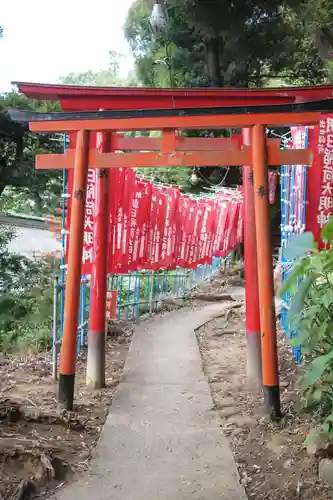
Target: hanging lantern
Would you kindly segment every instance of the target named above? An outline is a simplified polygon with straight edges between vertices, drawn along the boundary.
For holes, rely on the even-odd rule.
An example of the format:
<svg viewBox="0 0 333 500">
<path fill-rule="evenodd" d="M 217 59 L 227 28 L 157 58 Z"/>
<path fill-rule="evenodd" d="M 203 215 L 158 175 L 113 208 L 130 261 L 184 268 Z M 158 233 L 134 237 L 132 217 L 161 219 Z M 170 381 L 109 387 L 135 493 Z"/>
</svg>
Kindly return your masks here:
<svg viewBox="0 0 333 500">
<path fill-rule="evenodd" d="M 194 170 L 190 178 L 190 181 L 192 185 L 197 185 L 199 181 L 199 179 L 195 171 L 196 170 Z"/>
<path fill-rule="evenodd" d="M 269 203 L 271 204 L 275 204 L 276 200 L 276 194 L 278 178 L 278 174 L 276 170 L 269 170 L 268 174 L 269 186 Z"/>
<path fill-rule="evenodd" d="M 154 5 L 153 8 L 151 15 L 149 19 L 150 24 L 154 33 L 158 33 L 162 32 L 166 29 L 167 25 L 167 20 L 166 15 L 162 6 L 158 0 Z"/>
</svg>

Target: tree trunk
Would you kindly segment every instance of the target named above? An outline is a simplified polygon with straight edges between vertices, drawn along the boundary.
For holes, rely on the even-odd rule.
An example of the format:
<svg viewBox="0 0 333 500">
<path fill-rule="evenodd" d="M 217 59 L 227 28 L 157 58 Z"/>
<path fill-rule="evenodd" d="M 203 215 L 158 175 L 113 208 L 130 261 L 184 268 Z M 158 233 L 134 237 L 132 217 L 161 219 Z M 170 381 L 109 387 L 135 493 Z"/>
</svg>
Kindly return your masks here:
<svg viewBox="0 0 333 500">
<path fill-rule="evenodd" d="M 333 29 L 327 27 L 317 28 L 315 35 L 315 39 L 316 45 L 321 56 L 325 60 L 333 61 Z"/>
<path fill-rule="evenodd" d="M 210 38 L 205 41 L 206 48 L 207 54 L 207 70 L 209 78 L 210 84 L 213 87 L 222 87 L 222 79 L 220 67 L 220 59 L 219 55 L 220 43 L 218 37 L 213 37 L 215 38 Z"/>
<path fill-rule="evenodd" d="M 41 196 L 40 196 L 38 192 L 33 192 L 33 196 L 37 213 L 40 214 L 42 213 L 43 205 L 43 200 Z"/>
<path fill-rule="evenodd" d="M 0 198 L 3 193 L 6 187 L 6 184 L 5 183 L 1 183 L 0 181 Z"/>
</svg>

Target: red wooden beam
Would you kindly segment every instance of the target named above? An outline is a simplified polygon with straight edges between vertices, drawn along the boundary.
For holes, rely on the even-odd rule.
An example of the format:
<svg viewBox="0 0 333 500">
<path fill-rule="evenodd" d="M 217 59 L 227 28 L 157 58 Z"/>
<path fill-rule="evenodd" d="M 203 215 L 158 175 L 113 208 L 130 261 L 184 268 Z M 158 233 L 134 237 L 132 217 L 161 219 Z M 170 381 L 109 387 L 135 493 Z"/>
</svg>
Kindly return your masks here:
<svg viewBox="0 0 333 500">
<path fill-rule="evenodd" d="M 328 98 L 333 95 L 333 84 L 300 87 L 260 88 L 224 88 L 220 89 L 202 88 L 198 89 L 180 88 L 175 89 L 119 87 L 106 87 L 55 85 L 24 82 L 13 82 L 26 96 L 34 99 L 55 100 L 60 100 L 63 109 L 71 110 L 106 109 L 142 109 L 175 108 L 207 106 L 224 106 L 247 105 L 256 103 L 261 104 L 273 104 L 303 101 L 310 101 Z"/>
<path fill-rule="evenodd" d="M 95 149 L 91 149 L 89 155 L 89 168 L 148 168 L 181 167 L 229 166 L 252 165 L 252 151 L 251 147 L 245 146 L 242 150 L 234 151 L 210 151 L 176 152 L 165 153 L 157 152 L 101 153 Z M 288 165 L 311 164 L 312 160 L 311 152 L 303 149 L 297 150 L 282 150 L 278 149 L 275 142 L 272 143 L 268 142 L 268 165 L 272 166 L 277 165 L 290 164 Z M 36 168 L 41 170 L 58 169 L 69 169 L 73 168 L 74 162 L 74 150 L 69 150 L 63 155 L 52 154 L 46 155 L 37 155 L 36 160 Z"/>
<path fill-rule="evenodd" d="M 169 146 L 169 151 L 215 151 L 238 150 L 241 143 L 241 137 L 234 134 L 232 138 L 214 138 L 210 137 L 206 138 L 189 138 L 179 135 L 175 137 L 171 144 L 171 149 Z M 155 138 L 151 137 L 126 137 L 122 134 L 112 134 L 112 138 L 113 150 L 118 151 L 158 151 L 162 150 L 162 141 L 165 148 L 166 141 L 163 142 L 163 136 Z M 276 141 L 280 144 L 279 139 L 270 139 L 270 141 Z"/>
<path fill-rule="evenodd" d="M 167 130 L 163 130 L 161 142 L 161 150 L 163 153 L 167 153 L 171 151 L 176 151 L 177 142 L 176 131 L 173 129 L 165 129 Z"/>
<path fill-rule="evenodd" d="M 30 122 L 30 130 L 34 132 L 73 132 L 81 130 L 96 131 L 128 131 L 151 130 L 176 129 L 190 130 L 197 129 L 212 129 L 235 128 L 251 127 L 257 125 L 276 126 L 299 125 L 306 125 L 317 123 L 322 118 L 322 112 L 313 111 L 307 112 L 265 113 L 256 114 L 224 115 L 184 116 L 176 116 L 121 118 L 77 120 L 41 121 Z"/>
<path fill-rule="evenodd" d="M 234 137 L 232 138 L 188 138 L 181 136 L 175 136 L 175 140 L 171 141 L 173 146 L 169 151 L 204 151 L 202 150 L 218 151 L 235 150 L 239 149 L 240 139 Z M 151 138 L 147 137 L 127 138 L 115 133 L 112 137 L 113 150 L 132 151 L 160 151 L 162 148 L 162 138 Z M 164 146 L 166 143 L 164 139 Z"/>
</svg>

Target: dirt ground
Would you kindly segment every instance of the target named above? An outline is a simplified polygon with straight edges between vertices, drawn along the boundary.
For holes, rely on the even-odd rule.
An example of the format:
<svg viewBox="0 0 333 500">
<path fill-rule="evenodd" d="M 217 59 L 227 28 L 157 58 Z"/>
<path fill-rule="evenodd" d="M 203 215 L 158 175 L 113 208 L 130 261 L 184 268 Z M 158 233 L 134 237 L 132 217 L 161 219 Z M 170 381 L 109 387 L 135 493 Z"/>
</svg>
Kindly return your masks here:
<svg viewBox="0 0 333 500">
<path fill-rule="evenodd" d="M 14 357 L 10 359 L 2 359 L 0 365 L 0 500 L 24 500 L 30 497 L 43 497 L 53 490 L 60 487 L 78 473 L 86 468 L 95 443 L 98 438 L 116 389 L 129 347 L 130 331 L 116 339 L 109 339 L 107 343 L 106 380 L 106 389 L 90 393 L 85 385 L 86 351 L 79 355 L 76 382 L 76 401 L 75 412 L 58 411 L 56 399 L 56 386 L 52 379 L 52 362 L 50 353 L 44 353 L 37 356 Z"/>
<path fill-rule="evenodd" d="M 246 348 L 244 332 L 244 314 L 237 309 L 229 312 L 227 322 L 225 317 L 219 318 L 205 325 L 197 331 L 197 335 L 203 360 L 204 369 L 209 379 L 215 408 L 221 418 L 221 426 L 229 438 L 237 464 L 241 481 L 245 487 L 249 499 L 262 500 L 289 500 L 293 499 L 312 500 L 332 500 L 333 494 L 318 481 L 318 459 L 309 455 L 303 445 L 309 426 L 306 415 L 299 415 L 296 410 L 298 369 L 293 361 L 288 343 L 283 335 L 279 333 L 279 348 L 282 398 L 284 417 L 279 424 L 269 423 L 262 413 L 262 395 L 250 393 L 246 385 Z"/>
<path fill-rule="evenodd" d="M 0 500 L 26 500 L 32 498 L 45 497 L 86 469 L 116 390 L 128 351 L 132 329 L 114 330 L 107 343 L 107 388 L 91 393 L 85 386 L 86 351 L 79 356 L 76 383 L 76 407 L 73 413 L 58 411 L 56 399 L 56 386 L 52 380 L 52 366 L 50 353 L 5 359 L 0 359 Z M 244 320 L 244 307 L 233 310 L 203 326 L 196 332 L 202 356 L 204 369 L 210 382 L 214 406 L 221 418 L 221 426 L 229 438 L 238 468 L 241 481 L 244 485 L 249 499 L 262 500 L 283 500 L 300 499 L 332 500 L 333 494 L 318 481 L 318 459 L 308 454 L 302 445 L 309 428 L 307 416 L 296 412 L 298 369 L 292 359 L 288 343 L 283 335 L 279 334 L 279 349 L 282 399 L 284 418 L 279 424 L 272 424 L 265 419 L 262 413 L 262 397 L 247 390 L 246 379 Z M 224 274 L 201 286 L 198 292 L 213 300 L 212 296 L 227 294 L 229 285 L 238 286 L 243 282 L 234 276 L 234 270 L 227 270 Z M 198 300 L 194 299 L 185 303 L 193 308 L 202 307 L 206 304 L 204 299 Z"/>
</svg>

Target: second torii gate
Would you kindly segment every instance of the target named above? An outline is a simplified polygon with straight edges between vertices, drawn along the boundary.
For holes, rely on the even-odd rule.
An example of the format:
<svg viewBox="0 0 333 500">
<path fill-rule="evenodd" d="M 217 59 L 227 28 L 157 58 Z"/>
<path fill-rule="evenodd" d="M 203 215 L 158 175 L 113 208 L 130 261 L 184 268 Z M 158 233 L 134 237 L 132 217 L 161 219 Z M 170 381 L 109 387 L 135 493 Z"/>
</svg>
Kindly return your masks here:
<svg viewBox="0 0 333 500">
<path fill-rule="evenodd" d="M 333 95 L 333 85 L 325 85 L 273 88 L 181 88 L 107 87 L 47 84 L 22 82 L 13 82 L 23 94 L 32 99 L 59 101 L 63 111 L 99 110 L 174 109 L 225 106 L 289 104 L 313 101 L 329 98 Z M 254 198 L 251 166 L 243 166 L 244 228 L 244 259 L 246 278 L 245 288 L 247 356 L 247 374 L 249 383 L 261 386 L 260 326 L 257 271 L 256 264 L 256 243 L 255 228 L 252 222 L 254 218 Z M 96 216 L 95 223 L 94 255 L 92 277 L 89 341 L 95 338 L 103 328 L 105 313 L 103 294 L 104 280 L 103 248 L 103 237 L 108 221 L 108 214 L 106 208 L 106 196 L 99 196 L 95 209 Z M 104 370 L 96 370 L 89 355 L 87 374 L 87 383 L 91 386 L 97 388 L 104 386 Z M 107 177 L 101 178 L 97 172 L 97 192 L 106 194 Z M 250 128 L 242 128 L 243 145 L 250 145 L 251 133 Z M 103 140 L 100 147 L 107 151 L 108 143 Z M 196 150 L 193 146 L 190 150 Z"/>
<path fill-rule="evenodd" d="M 257 233 L 257 264 L 258 270 L 261 330 L 262 372 L 266 407 L 272 417 L 280 416 L 280 404 L 273 281 L 272 257 L 270 235 L 268 188 L 268 165 L 295 164 L 310 164 L 309 153 L 305 150 L 282 151 L 266 142 L 265 126 L 305 125 L 319 122 L 322 113 L 332 108 L 332 100 L 326 100 L 293 105 L 204 108 L 190 109 L 123 111 L 119 112 L 38 113 L 11 112 L 12 119 L 29 121 L 31 130 L 35 132 L 76 132 L 77 137 L 74 161 L 74 175 L 73 202 L 71 216 L 71 234 L 69 251 L 63 339 L 60 364 L 59 399 L 68 410 L 73 408 L 76 355 L 76 338 L 79 304 L 79 291 L 82 257 L 85 197 L 88 167 L 103 169 L 111 168 L 197 166 L 224 166 L 251 165 L 254 172 L 255 222 Z M 252 128 L 252 146 L 245 146 L 233 151 L 211 150 L 179 151 L 176 131 L 198 129 L 245 128 Z M 140 130 L 162 130 L 161 151 L 113 153 L 90 149 L 90 134 L 95 131 L 104 134 Z M 73 152 L 57 156 L 56 168 L 69 168 L 73 161 Z M 50 163 L 48 155 L 37 158 L 38 168 L 50 168 Z"/>
</svg>

